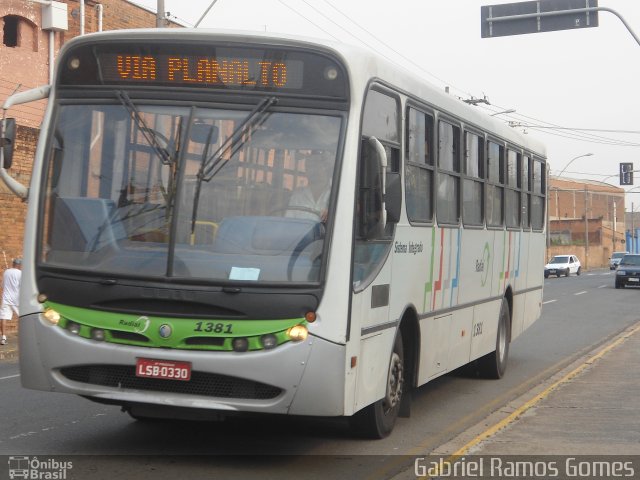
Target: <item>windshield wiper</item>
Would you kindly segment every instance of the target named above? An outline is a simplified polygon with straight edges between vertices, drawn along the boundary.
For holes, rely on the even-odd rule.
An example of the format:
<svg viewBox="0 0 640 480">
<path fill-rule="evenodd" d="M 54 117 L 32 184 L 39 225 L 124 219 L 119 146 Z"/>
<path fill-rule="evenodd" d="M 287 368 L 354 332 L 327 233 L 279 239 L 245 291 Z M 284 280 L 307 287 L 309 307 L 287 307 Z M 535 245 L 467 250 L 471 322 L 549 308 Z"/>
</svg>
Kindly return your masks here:
<svg viewBox="0 0 640 480">
<path fill-rule="evenodd" d="M 121 103 L 128 111 L 134 120 L 147 141 L 153 148 L 160 158 L 163 164 L 168 165 L 172 163 L 171 155 L 166 148 L 161 146 L 158 140 L 158 132 L 148 126 L 137 108 L 125 91 L 120 90 L 116 91 L 116 95 Z"/>
<path fill-rule="evenodd" d="M 239 142 L 248 130 L 263 119 L 267 109 L 277 102 L 277 97 L 267 97 L 262 100 L 249 114 L 243 121 L 211 156 L 206 157 L 206 151 L 203 155 L 200 169 L 198 174 L 198 178 L 208 182 L 214 177 L 217 172 L 226 163 L 222 155 L 229 150 L 232 150 L 231 155 L 227 158 L 231 158 L 237 149 Z"/>
<path fill-rule="evenodd" d="M 208 143 L 202 154 L 200 167 L 197 177 L 197 182 L 194 197 L 192 213 L 191 235 L 194 234 L 201 187 L 203 181 L 209 182 L 217 173 L 237 151 L 242 144 L 240 141 L 248 130 L 263 120 L 267 112 L 267 109 L 279 101 L 276 96 L 264 98 L 247 116 L 240 124 L 212 155 L 208 156 Z M 232 150 L 226 159 L 222 157 L 228 150 Z"/>
</svg>

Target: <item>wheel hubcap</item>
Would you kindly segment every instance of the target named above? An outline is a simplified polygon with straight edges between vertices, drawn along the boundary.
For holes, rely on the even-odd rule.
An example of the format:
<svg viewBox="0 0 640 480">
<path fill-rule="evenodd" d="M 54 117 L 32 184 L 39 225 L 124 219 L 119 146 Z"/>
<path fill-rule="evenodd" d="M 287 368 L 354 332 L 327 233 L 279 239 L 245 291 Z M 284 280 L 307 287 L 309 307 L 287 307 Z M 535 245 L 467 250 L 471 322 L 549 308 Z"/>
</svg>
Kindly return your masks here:
<svg viewBox="0 0 640 480">
<path fill-rule="evenodd" d="M 402 395 L 403 385 L 404 381 L 402 360 L 398 354 L 394 352 L 391 359 L 388 377 L 387 391 L 384 402 L 385 413 L 397 406 L 400 402 Z"/>
<path fill-rule="evenodd" d="M 499 331 L 498 346 L 498 355 L 500 363 L 503 363 L 505 359 L 507 339 L 506 338 L 506 329 L 504 326 L 504 320 L 502 320 Z"/>
</svg>

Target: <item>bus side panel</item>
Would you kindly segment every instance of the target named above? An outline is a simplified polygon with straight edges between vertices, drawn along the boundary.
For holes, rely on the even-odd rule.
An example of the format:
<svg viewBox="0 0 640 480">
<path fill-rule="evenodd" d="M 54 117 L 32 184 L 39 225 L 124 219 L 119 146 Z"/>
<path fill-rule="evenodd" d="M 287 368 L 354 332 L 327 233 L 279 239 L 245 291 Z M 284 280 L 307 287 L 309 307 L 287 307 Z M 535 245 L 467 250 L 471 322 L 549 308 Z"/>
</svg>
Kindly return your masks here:
<svg viewBox="0 0 640 480">
<path fill-rule="evenodd" d="M 503 296 L 505 289 L 508 275 L 509 261 L 509 250 L 508 239 L 509 232 L 503 230 L 501 231 L 495 231 L 491 232 L 493 237 L 493 253 L 494 261 L 492 262 L 493 268 L 490 274 L 492 277 L 492 289 L 491 296 L 494 297 Z"/>
<path fill-rule="evenodd" d="M 438 317 L 431 317 L 424 319 L 420 322 L 420 346 L 421 356 L 419 365 L 418 380 L 419 385 L 445 372 L 448 354 L 448 346 L 449 334 L 451 327 L 452 315 L 445 315 Z"/>
<path fill-rule="evenodd" d="M 397 327 L 396 317 L 390 314 L 390 304 L 393 293 L 403 289 L 404 280 L 399 276 L 398 281 L 392 284 L 392 267 L 394 263 L 393 246 L 392 251 L 388 256 L 373 282 L 362 291 L 353 294 L 351 310 L 351 337 L 353 341 L 359 340 L 357 359 L 356 387 L 354 407 L 356 411 L 384 397 L 386 391 L 386 387 L 390 358 Z"/>
<path fill-rule="evenodd" d="M 480 229 L 468 229 L 462 231 L 460 271 L 459 280 L 459 292 L 458 296 L 460 304 L 472 304 L 490 297 L 492 293 L 494 255 L 493 232 Z"/>
<path fill-rule="evenodd" d="M 451 371 L 463 365 L 467 364 L 470 360 L 471 343 L 472 339 L 473 313 L 473 308 L 467 308 L 456 311 L 451 321 L 450 335 L 448 341 L 449 349 L 447 365 L 447 370 Z"/>
<path fill-rule="evenodd" d="M 435 265 L 434 252 L 436 240 L 434 227 L 415 227 L 405 224 L 396 226 L 396 233 L 390 254 L 393 264 L 393 284 L 390 294 L 391 311 L 390 318 L 400 318 L 408 305 L 413 305 L 419 315 L 432 310 L 433 292 L 433 278 L 435 274 Z"/>
<path fill-rule="evenodd" d="M 353 339 L 359 338 L 358 350 L 356 360 L 356 380 L 354 404 L 354 412 L 382 398 L 385 394 L 390 358 L 396 331 L 396 322 L 389 318 L 390 313 L 389 300 L 384 301 L 384 295 L 372 299 L 373 290 L 388 291 L 390 296 L 391 286 L 391 254 L 374 282 L 361 292 L 355 293 L 352 305 L 352 332 L 357 332 L 358 336 L 352 335 Z M 394 289 L 401 288 L 401 285 L 393 285 Z"/>
<path fill-rule="evenodd" d="M 474 314 L 471 348 L 470 360 L 474 360 L 484 355 L 494 351 L 496 348 L 496 341 L 499 316 L 499 312 L 502 299 L 494 301 L 480 304 L 474 307 Z"/>
<path fill-rule="evenodd" d="M 523 331 L 523 327 L 525 314 L 526 298 L 527 294 L 520 293 L 528 288 L 529 280 L 526 273 L 528 266 L 530 254 L 529 250 L 530 246 L 530 234 L 519 232 L 514 232 L 514 252 L 513 287 L 514 293 L 511 323 L 511 339 L 516 338 Z"/>
<path fill-rule="evenodd" d="M 300 383 L 297 387 L 295 395 L 288 413 L 295 415 L 338 416 L 352 412 L 345 412 L 344 402 L 345 394 L 345 371 L 346 365 L 345 356 L 346 346 L 339 345 L 316 338 L 312 340 L 313 347 Z"/>
<path fill-rule="evenodd" d="M 392 347 L 395 335 L 395 329 L 389 329 L 360 340 L 360 353 L 358 361 L 357 386 L 357 391 L 355 411 L 359 410 L 380 399 L 385 396 Z"/>
<path fill-rule="evenodd" d="M 546 250 L 546 239 L 544 233 L 532 233 L 529 247 L 528 278 L 528 288 L 538 288 L 529 292 L 527 296 L 523 326 L 523 331 L 525 330 L 540 317 L 543 298 L 544 267 Z"/>
</svg>

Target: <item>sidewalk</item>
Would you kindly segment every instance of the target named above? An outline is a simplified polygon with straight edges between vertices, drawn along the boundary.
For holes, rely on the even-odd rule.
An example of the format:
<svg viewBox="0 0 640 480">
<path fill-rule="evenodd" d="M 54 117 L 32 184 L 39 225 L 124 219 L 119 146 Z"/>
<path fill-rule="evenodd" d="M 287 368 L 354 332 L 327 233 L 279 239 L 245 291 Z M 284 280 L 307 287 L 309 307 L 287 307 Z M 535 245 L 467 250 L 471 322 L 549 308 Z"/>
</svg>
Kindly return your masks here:
<svg viewBox="0 0 640 480">
<path fill-rule="evenodd" d="M 473 428 L 431 453 L 441 455 L 640 455 L 640 355 L 640 326 L 639 322 L 557 374 L 547 382 L 512 402 Z"/>
<path fill-rule="evenodd" d="M 17 332 L 11 332 L 7 334 L 7 339 L 8 343 L 5 345 L 0 345 L 0 361 L 17 360 L 18 356 L 18 341 Z"/>
</svg>

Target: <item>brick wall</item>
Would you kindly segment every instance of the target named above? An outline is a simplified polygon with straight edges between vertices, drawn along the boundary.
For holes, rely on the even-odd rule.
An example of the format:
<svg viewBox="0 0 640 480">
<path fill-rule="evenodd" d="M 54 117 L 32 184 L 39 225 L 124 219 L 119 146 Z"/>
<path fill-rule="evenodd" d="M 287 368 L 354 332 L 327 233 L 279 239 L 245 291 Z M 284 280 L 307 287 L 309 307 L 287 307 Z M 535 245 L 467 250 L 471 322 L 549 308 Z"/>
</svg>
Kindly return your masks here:
<svg viewBox="0 0 640 480">
<path fill-rule="evenodd" d="M 24 220 L 26 215 L 27 204 L 17 197 L 0 180 L 0 276 L 12 263 L 12 258 L 23 257 Z M 30 180 L 32 160 L 34 156 L 39 130 L 35 128 L 24 126 L 18 126 L 16 133 L 16 145 L 14 150 L 13 163 L 10 172 L 13 177 L 24 185 L 28 185 Z M 7 333 L 11 333 L 17 330 L 17 322 L 7 322 Z"/>
<path fill-rule="evenodd" d="M 24 0 L 0 0 L 0 28 L 4 27 L 5 17 L 18 18 L 17 46 L 6 46 L 0 34 L 0 106 L 15 90 L 22 91 L 49 83 L 49 31 L 41 31 L 42 17 L 42 5 Z M 7 115 L 16 118 L 18 125 L 14 161 L 9 173 L 24 186 L 30 183 L 32 163 L 39 132 L 38 128 L 42 120 L 47 100 L 12 107 Z M 123 0 L 85 0 L 85 34 L 98 32 L 98 2 L 103 6 L 102 27 L 104 31 L 135 28 L 155 28 L 156 14 Z M 26 213 L 26 205 L 8 190 L 0 180 L 0 224 L 2 228 L 0 235 L 0 274 L 13 257 L 22 255 L 23 233 L 23 224 Z M 63 43 L 80 34 L 80 2 L 76 0 L 67 0 L 68 12 L 68 31 L 54 33 L 54 52 L 56 56 Z M 179 27 L 176 23 L 168 22 L 169 27 Z"/>
<path fill-rule="evenodd" d="M 0 225 L 2 229 L 0 236 L 0 270 L 4 271 L 10 264 L 12 258 L 22 256 L 22 248 L 24 229 L 24 219 L 26 215 L 27 205 L 7 188 L 4 182 L 0 182 Z M 16 146 L 14 151 L 13 164 L 10 170 L 10 174 L 23 185 L 28 185 L 31 177 L 31 166 L 35 151 L 39 130 L 34 128 L 18 125 Z"/>
<path fill-rule="evenodd" d="M 41 30 L 42 18 L 42 5 L 24 0 L 0 0 L 0 27 L 4 28 L 5 16 L 19 17 L 18 34 L 18 44 L 10 47 L 0 43 L 0 104 L 15 91 L 22 91 L 49 83 L 49 47 L 50 35 L 48 31 Z M 154 28 L 156 23 L 156 14 L 123 0 L 85 0 L 85 34 L 97 32 L 99 23 L 98 3 L 103 6 L 102 27 L 103 31 L 138 28 Z M 68 14 L 68 31 L 54 32 L 54 54 L 56 55 L 64 43 L 80 34 L 80 2 L 76 0 L 67 0 Z M 11 109 L 10 114 L 22 125 L 38 127 L 41 122 L 47 101 L 42 101 L 17 106 Z M 178 28 L 178 24 L 168 21 L 166 26 Z"/>
</svg>

